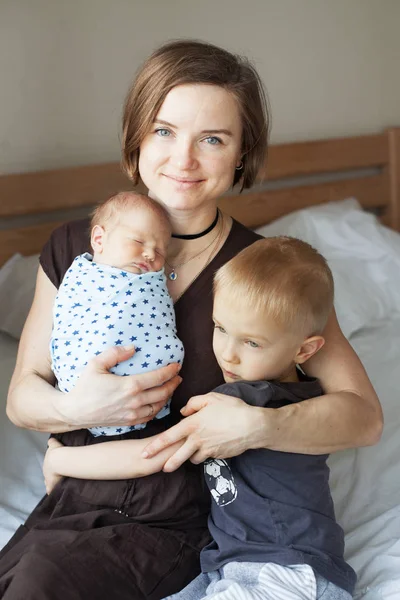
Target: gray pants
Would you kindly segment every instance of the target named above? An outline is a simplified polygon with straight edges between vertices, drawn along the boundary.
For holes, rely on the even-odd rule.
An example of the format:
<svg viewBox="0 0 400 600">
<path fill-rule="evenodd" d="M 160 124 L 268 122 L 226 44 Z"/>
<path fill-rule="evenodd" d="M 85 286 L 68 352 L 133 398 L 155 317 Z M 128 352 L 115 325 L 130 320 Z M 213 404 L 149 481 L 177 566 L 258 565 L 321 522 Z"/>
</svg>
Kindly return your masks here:
<svg viewBox="0 0 400 600">
<path fill-rule="evenodd" d="M 216 571 L 201 574 L 180 592 L 163 600 L 224 600 L 352 600 L 350 594 L 317 574 L 307 565 L 296 565 L 287 567 L 270 563 L 265 564 L 245 562 L 232 562 Z"/>
</svg>

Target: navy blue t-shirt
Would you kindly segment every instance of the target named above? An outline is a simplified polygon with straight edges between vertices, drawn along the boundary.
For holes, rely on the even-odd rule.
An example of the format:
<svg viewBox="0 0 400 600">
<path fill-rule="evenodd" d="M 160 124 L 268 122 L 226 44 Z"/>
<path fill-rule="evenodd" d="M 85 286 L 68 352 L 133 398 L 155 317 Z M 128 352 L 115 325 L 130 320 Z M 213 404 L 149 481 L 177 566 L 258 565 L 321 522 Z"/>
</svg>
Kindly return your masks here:
<svg viewBox="0 0 400 600">
<path fill-rule="evenodd" d="M 309 564 L 318 574 L 352 594 L 356 580 L 355 572 L 344 560 L 344 533 L 336 521 L 329 486 L 329 469 L 326 462 L 329 455 L 309 455 L 261 449 L 247 451 L 239 456 L 227 460 L 211 459 L 204 462 L 205 478 L 213 498 L 208 525 L 213 541 L 201 551 L 201 564 L 203 572 L 213 571 L 232 561 L 272 563 L 283 565 Z M 238 382 L 219 386 L 215 391 L 240 398 L 249 404 L 262 407 L 277 408 L 321 395 L 322 391 L 318 381 L 300 374 L 301 382 L 287 383 L 262 381 L 254 382 Z"/>
</svg>

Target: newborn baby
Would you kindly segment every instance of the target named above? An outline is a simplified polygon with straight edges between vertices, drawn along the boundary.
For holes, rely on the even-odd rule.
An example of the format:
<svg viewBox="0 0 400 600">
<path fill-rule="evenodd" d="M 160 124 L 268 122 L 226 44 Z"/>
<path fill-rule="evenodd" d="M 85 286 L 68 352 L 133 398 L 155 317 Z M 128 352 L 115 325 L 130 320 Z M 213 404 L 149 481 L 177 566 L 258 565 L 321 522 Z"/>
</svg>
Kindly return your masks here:
<svg viewBox="0 0 400 600">
<path fill-rule="evenodd" d="M 66 273 L 56 296 L 53 314 L 53 328 L 50 346 L 52 366 L 60 390 L 68 392 L 73 388 L 89 360 L 111 346 L 135 346 L 134 356 L 112 368 L 111 372 L 123 376 L 154 370 L 173 362 L 182 363 L 184 354 L 183 345 L 177 336 L 173 303 L 167 288 L 164 266 L 171 230 L 167 215 L 159 204 L 146 196 L 131 192 L 122 192 L 109 199 L 95 210 L 91 223 L 91 244 L 94 256 L 88 253 L 77 256 Z M 144 428 L 146 423 L 131 426 L 109 427 L 96 427 L 89 429 L 94 436 L 117 435 L 136 429 Z M 170 413 L 170 400 L 154 418 L 161 418 Z"/>
</svg>

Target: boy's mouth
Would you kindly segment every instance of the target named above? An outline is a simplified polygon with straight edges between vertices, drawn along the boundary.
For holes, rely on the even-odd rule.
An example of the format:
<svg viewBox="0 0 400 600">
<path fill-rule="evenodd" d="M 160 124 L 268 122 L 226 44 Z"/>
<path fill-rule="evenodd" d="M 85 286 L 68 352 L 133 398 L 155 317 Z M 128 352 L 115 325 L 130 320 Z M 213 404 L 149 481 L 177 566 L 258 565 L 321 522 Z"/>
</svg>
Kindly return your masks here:
<svg viewBox="0 0 400 600">
<path fill-rule="evenodd" d="M 240 379 L 240 377 L 234 373 L 231 372 L 223 368 L 222 369 L 224 376 L 225 376 L 232 379 Z"/>
</svg>

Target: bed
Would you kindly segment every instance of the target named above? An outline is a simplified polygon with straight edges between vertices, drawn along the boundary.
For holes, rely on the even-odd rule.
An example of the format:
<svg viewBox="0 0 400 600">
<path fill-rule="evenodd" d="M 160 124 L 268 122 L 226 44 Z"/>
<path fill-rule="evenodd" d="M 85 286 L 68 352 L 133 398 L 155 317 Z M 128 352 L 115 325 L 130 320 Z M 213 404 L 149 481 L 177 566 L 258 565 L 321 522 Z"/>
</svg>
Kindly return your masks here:
<svg viewBox="0 0 400 600">
<path fill-rule="evenodd" d="M 400 398 L 397 383 L 397 371 L 400 364 L 400 199 L 400 128 L 372 135 L 272 146 L 267 164 L 254 188 L 241 196 L 232 193 L 220 199 L 221 208 L 248 226 L 256 229 L 266 236 L 286 234 L 305 239 L 319 249 L 327 258 L 335 277 L 335 305 L 342 328 L 361 358 L 382 402 L 385 419 L 384 433 L 378 446 L 336 453 L 330 457 L 331 485 L 338 519 L 346 533 L 346 557 L 358 574 L 355 600 L 398 600 L 400 596 Z M 93 205 L 116 191 L 130 188 L 117 163 L 0 177 L 0 267 L 0 548 L 4 545 L 45 492 L 40 468 L 48 435 L 16 428 L 5 417 L 5 406 L 8 384 L 14 367 L 20 333 L 32 298 L 38 261 L 37 254 L 52 230 L 60 223 L 86 214 Z"/>
</svg>

